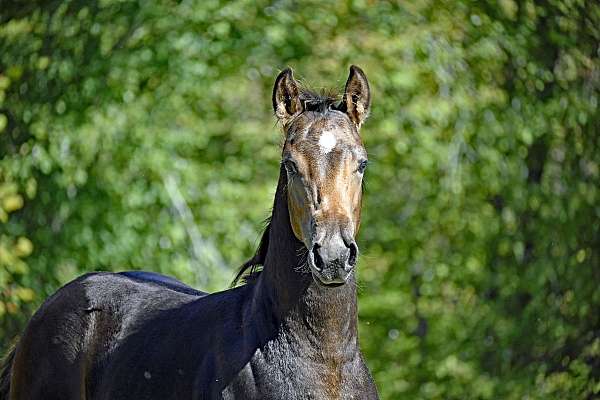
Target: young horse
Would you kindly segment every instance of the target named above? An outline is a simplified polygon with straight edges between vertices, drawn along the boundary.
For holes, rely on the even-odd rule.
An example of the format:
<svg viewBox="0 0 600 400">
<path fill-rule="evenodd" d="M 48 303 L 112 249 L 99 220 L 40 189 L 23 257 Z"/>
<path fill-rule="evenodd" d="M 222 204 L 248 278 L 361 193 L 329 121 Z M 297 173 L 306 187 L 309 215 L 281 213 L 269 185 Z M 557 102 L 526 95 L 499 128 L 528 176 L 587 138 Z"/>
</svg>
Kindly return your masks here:
<svg viewBox="0 0 600 400">
<path fill-rule="evenodd" d="M 286 133 L 279 178 L 271 219 L 254 257 L 243 266 L 235 281 L 250 269 L 244 285 L 214 294 L 199 292 L 173 279 L 148 272 L 102 273 L 87 274 L 65 285 L 46 301 L 32 318 L 15 349 L 10 353 L 0 379 L 0 400 L 57 399 L 377 399 L 376 388 L 360 353 L 357 336 L 357 303 L 354 270 L 358 253 L 355 240 L 360 220 L 362 178 L 367 158 L 358 131 L 369 111 L 370 93 L 366 77 L 359 67 L 352 66 L 341 103 L 336 105 L 333 99 L 316 95 L 301 88 L 288 68 L 277 77 L 272 97 L 274 110 Z"/>
</svg>

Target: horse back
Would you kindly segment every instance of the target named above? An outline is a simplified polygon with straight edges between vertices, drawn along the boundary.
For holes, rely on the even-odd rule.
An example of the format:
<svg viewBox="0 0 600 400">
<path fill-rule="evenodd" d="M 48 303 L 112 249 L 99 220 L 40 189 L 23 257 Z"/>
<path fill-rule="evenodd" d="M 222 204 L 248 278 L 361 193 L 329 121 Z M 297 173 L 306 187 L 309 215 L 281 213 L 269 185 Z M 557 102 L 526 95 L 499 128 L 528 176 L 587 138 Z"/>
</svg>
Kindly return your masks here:
<svg viewBox="0 0 600 400">
<path fill-rule="evenodd" d="M 157 274 L 140 272 L 118 273 L 95 273 L 87 274 L 67 284 L 46 300 L 29 322 L 17 346 L 11 372 L 11 400 L 30 399 L 69 399 L 98 398 L 94 394 L 102 385 L 105 370 L 128 336 L 136 333 L 139 327 L 170 310 L 175 309 L 203 297 L 205 293 L 193 289 L 173 279 Z"/>
</svg>

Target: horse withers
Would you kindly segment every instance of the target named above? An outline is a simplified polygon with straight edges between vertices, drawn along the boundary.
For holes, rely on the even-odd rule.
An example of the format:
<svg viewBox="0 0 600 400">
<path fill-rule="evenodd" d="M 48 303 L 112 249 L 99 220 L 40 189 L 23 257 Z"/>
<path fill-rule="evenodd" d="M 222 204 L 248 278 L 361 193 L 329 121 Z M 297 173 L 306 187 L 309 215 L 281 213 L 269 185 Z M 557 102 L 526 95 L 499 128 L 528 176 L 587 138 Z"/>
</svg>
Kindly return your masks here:
<svg viewBox="0 0 600 400">
<path fill-rule="evenodd" d="M 245 283 L 219 293 L 207 294 L 193 289 L 171 278 L 148 272 L 90 273 L 70 282 L 45 301 L 29 322 L 20 340 L 8 356 L 0 377 L 0 400 L 16 400 L 227 399 L 377 399 L 376 388 L 359 349 L 357 333 L 357 300 L 355 274 L 358 250 L 355 238 L 359 230 L 363 176 L 367 163 L 367 155 L 358 132 L 369 112 L 370 90 L 366 76 L 360 68 L 352 66 L 341 101 L 306 90 L 297 83 L 290 69 L 283 70 L 276 79 L 272 100 L 275 114 L 286 133 L 272 215 L 255 255 L 243 265 L 235 280 Z"/>
</svg>

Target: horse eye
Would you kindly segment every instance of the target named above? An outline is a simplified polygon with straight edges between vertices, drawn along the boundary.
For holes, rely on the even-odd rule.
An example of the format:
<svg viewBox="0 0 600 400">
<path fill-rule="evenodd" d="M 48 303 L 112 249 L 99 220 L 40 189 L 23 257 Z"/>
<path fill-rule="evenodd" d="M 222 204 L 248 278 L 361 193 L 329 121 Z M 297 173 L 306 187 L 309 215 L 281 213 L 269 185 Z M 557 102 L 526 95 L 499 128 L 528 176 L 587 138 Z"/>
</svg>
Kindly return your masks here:
<svg viewBox="0 0 600 400">
<path fill-rule="evenodd" d="M 368 164 L 368 161 L 366 160 L 362 160 L 359 164 L 357 171 L 362 174 L 365 170 Z"/>
<path fill-rule="evenodd" d="M 287 159 L 283 161 L 284 166 L 288 174 L 291 176 L 298 174 L 298 169 L 296 163 L 290 159 Z"/>
</svg>

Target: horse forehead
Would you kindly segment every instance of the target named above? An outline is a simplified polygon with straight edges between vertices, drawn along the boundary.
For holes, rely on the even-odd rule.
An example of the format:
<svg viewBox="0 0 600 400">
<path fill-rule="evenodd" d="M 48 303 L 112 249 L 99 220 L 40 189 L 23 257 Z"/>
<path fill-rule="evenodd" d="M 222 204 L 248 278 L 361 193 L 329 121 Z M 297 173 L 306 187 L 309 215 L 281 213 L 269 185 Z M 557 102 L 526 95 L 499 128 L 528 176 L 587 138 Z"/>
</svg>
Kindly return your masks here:
<svg viewBox="0 0 600 400">
<path fill-rule="evenodd" d="M 317 185 L 322 184 L 327 185 L 338 178 L 347 174 L 352 160 L 364 157 L 366 153 L 358 134 L 349 120 L 343 113 L 330 112 L 324 115 L 305 114 L 301 116 L 291 128 L 286 139 L 284 152 L 289 154 L 306 169 L 307 179 Z"/>
<path fill-rule="evenodd" d="M 308 175 L 308 181 L 318 186 L 328 187 L 344 180 L 344 177 L 350 174 L 353 165 L 352 160 L 356 158 L 360 150 L 348 145 L 336 145 L 330 150 L 330 143 L 322 143 L 311 146 L 313 150 L 307 153 L 302 152 L 303 163 L 306 167 Z M 324 139 L 328 141 L 333 139 Z"/>
<path fill-rule="evenodd" d="M 318 138 L 297 147 L 297 152 L 308 170 L 310 176 L 314 179 L 318 177 L 322 179 L 336 175 L 344 170 L 349 160 L 353 159 L 360 150 L 357 150 L 353 144 L 340 142 L 337 137 L 333 132 L 324 131 L 323 135 Z"/>
<path fill-rule="evenodd" d="M 331 160 L 331 155 L 335 154 L 339 157 L 344 157 L 362 149 L 362 144 L 359 137 L 353 130 L 348 121 L 336 116 L 328 118 L 322 118 L 312 121 L 304 126 L 301 131 L 296 140 L 297 145 L 296 148 L 305 156 L 315 161 L 326 157 Z"/>
<path fill-rule="evenodd" d="M 330 151 L 337 143 L 349 145 L 353 145 L 357 144 L 357 136 L 351 127 L 351 124 L 345 119 L 334 114 L 331 116 L 318 119 L 305 128 L 305 139 L 319 145 Z"/>
</svg>

